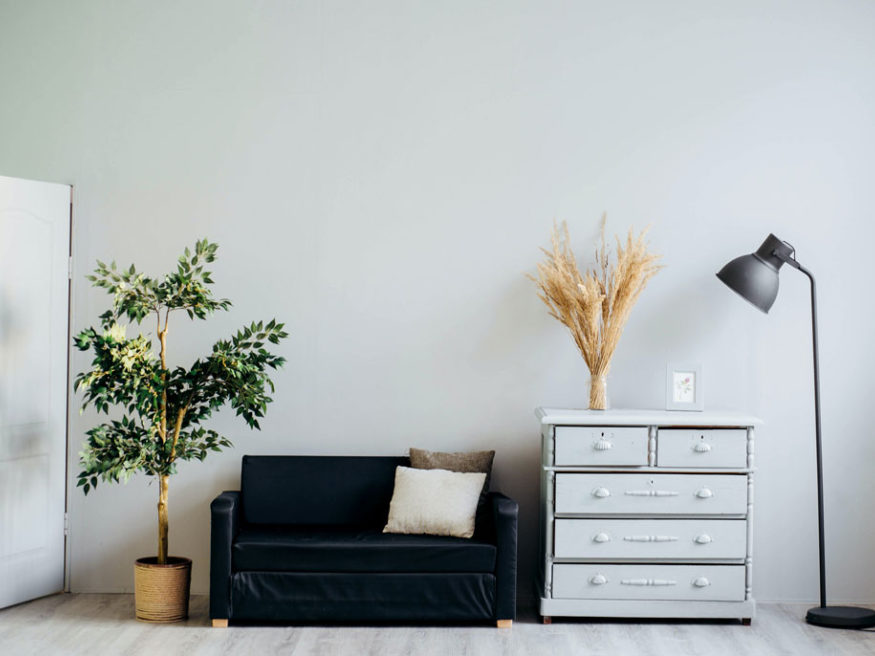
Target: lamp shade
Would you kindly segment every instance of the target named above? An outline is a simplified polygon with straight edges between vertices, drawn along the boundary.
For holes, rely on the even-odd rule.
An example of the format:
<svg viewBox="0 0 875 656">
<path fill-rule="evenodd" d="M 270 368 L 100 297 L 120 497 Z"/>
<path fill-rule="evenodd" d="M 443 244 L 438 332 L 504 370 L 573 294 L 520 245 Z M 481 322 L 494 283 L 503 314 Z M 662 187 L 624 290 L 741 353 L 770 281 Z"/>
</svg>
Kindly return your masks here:
<svg viewBox="0 0 875 656">
<path fill-rule="evenodd" d="M 727 286 L 764 313 L 768 313 L 777 296 L 779 287 L 779 270 L 785 260 L 778 256 L 779 253 L 784 255 L 791 250 L 785 242 L 770 234 L 756 252 L 735 258 L 725 265 L 716 275 Z"/>
</svg>

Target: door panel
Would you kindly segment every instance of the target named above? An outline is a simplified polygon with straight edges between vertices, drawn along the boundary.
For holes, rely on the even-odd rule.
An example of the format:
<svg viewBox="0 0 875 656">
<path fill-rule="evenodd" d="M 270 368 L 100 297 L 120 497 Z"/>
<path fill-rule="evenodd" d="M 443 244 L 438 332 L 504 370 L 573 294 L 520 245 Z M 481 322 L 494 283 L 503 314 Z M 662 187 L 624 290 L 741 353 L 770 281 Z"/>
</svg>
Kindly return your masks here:
<svg viewBox="0 0 875 656">
<path fill-rule="evenodd" d="M 68 310 L 68 271 L 70 216 L 70 186 L 23 180 L 0 176 L 0 608 L 64 589 L 64 516 L 65 506 Z"/>
</svg>

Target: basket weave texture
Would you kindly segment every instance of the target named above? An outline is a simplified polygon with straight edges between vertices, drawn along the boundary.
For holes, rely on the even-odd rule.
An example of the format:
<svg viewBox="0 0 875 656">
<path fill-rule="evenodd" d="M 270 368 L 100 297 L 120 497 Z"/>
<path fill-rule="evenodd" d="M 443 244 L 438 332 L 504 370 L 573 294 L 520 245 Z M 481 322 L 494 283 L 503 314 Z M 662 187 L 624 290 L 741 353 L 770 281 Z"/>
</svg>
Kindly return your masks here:
<svg viewBox="0 0 875 656">
<path fill-rule="evenodd" d="M 136 619 L 147 622 L 176 622 L 184 620 L 188 617 L 189 596 L 191 573 L 191 560 L 183 557 L 168 557 L 167 565 L 158 565 L 156 557 L 139 558 L 135 563 L 134 573 L 135 577 L 135 597 Z"/>
</svg>

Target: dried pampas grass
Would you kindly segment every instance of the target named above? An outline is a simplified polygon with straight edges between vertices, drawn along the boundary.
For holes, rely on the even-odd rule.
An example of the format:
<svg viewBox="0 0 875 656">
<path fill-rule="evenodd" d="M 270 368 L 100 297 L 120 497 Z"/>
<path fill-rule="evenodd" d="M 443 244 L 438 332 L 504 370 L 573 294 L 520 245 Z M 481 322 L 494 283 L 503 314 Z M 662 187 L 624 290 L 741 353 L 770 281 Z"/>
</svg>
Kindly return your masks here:
<svg viewBox="0 0 875 656">
<path fill-rule="evenodd" d="M 624 243 L 616 236 L 616 261 L 612 267 L 605 239 L 605 215 L 601 221 L 601 246 L 595 252 L 595 267 L 581 274 L 571 250 L 567 225 L 564 221 L 559 228 L 555 223 L 551 232 L 551 249 L 541 248 L 546 257 L 537 267 L 537 276 L 529 276 L 539 286 L 539 296 L 549 309 L 549 314 L 567 326 L 591 374 L 589 407 L 594 410 L 607 408 L 605 382 L 613 355 L 632 308 L 648 282 L 662 267 L 658 263 L 660 256 L 649 252 L 645 238 L 647 229 L 635 236 L 631 228 Z"/>
</svg>

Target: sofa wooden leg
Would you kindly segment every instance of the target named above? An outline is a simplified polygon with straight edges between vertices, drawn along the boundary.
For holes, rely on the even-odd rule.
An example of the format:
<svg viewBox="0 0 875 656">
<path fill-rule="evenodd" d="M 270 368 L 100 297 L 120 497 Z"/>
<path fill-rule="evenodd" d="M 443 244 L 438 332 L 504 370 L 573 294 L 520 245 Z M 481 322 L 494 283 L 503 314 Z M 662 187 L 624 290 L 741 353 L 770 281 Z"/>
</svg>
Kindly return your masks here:
<svg viewBox="0 0 875 656">
<path fill-rule="evenodd" d="M 512 626 L 512 622 L 514 621 L 510 619 L 506 619 L 504 620 L 497 620 L 497 628 L 504 629 L 513 627 Z"/>
<path fill-rule="evenodd" d="M 212 619 L 212 628 L 227 628 L 229 623 L 229 619 Z"/>
</svg>

